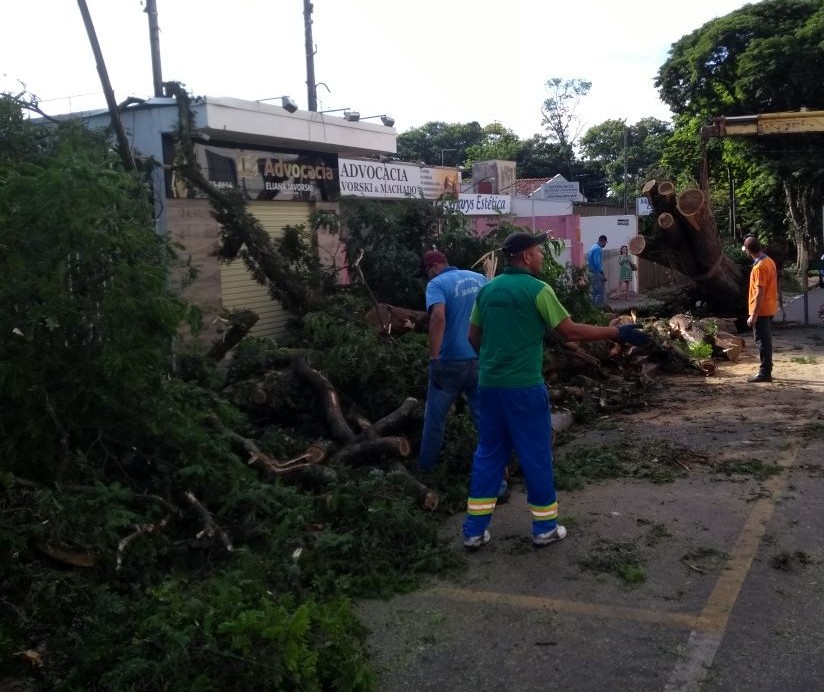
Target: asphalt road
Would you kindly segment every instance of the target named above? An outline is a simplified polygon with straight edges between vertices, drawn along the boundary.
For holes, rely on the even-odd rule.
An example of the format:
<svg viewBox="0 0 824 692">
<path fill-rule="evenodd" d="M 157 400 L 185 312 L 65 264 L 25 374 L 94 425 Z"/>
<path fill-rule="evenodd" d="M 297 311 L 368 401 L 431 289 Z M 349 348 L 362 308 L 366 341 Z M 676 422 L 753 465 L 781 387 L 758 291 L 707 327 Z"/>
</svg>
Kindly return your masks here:
<svg viewBox="0 0 824 692">
<path fill-rule="evenodd" d="M 561 516 L 571 533 L 564 542 L 539 550 L 531 548 L 525 495 L 516 487 L 511 502 L 497 509 L 491 526 L 492 542 L 467 558 L 467 571 L 452 579 L 434 579 L 422 590 L 386 601 L 364 601 L 358 608 L 372 632 L 370 644 L 382 691 L 457 690 L 685 691 L 780 690 L 786 692 L 824 690 L 824 330 L 779 329 L 776 333 L 776 382 L 768 385 L 747 385 L 744 377 L 753 370 L 753 352 L 712 378 L 667 379 L 650 407 L 637 414 L 609 417 L 581 432 L 570 444 L 605 446 L 639 440 L 650 446 L 662 440 L 691 452 L 670 462 L 689 471 L 673 482 L 658 484 L 643 480 L 609 480 L 560 494 Z M 779 473 L 766 476 L 718 473 L 721 466 L 778 463 Z M 602 568 L 623 561 L 638 565 L 637 584 L 609 569 L 597 569 L 600 559 Z M 445 524 L 444 533 L 460 551 L 460 515 Z"/>
</svg>

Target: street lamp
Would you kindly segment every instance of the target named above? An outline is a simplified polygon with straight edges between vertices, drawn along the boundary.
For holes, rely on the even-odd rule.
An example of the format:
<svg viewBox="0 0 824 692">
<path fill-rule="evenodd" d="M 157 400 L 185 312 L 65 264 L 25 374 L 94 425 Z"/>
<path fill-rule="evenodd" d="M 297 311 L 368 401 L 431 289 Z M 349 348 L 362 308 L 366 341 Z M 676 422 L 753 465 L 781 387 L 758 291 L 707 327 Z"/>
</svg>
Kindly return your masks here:
<svg viewBox="0 0 824 692">
<path fill-rule="evenodd" d="M 291 97 L 284 95 L 285 96 L 272 97 L 264 99 L 259 99 L 258 102 L 263 102 L 281 99 L 281 107 L 291 114 L 298 110 L 298 105 Z"/>
<path fill-rule="evenodd" d="M 385 114 L 378 115 L 368 116 L 360 118 L 362 120 L 377 118 L 381 119 L 383 125 L 390 127 L 394 126 L 395 122 L 394 118 L 390 116 Z"/>
<path fill-rule="evenodd" d="M 457 164 L 457 155 L 458 149 L 456 148 L 443 148 L 440 150 L 441 156 L 441 166 L 444 166 L 444 152 L 456 152 L 456 166 Z"/>
</svg>

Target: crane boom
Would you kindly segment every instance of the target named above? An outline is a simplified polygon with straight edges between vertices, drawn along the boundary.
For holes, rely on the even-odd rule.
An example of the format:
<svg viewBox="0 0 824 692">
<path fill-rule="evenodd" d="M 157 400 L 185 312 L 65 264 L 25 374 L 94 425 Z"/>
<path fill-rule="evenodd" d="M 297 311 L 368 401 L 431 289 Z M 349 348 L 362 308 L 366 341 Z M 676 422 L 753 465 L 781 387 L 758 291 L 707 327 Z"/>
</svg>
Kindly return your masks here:
<svg viewBox="0 0 824 692">
<path fill-rule="evenodd" d="M 754 136 L 785 134 L 794 134 L 824 132 L 824 111 L 798 111 L 796 112 L 781 112 L 742 116 L 723 116 L 715 117 L 711 125 L 702 127 L 701 132 L 702 141 L 712 137 L 745 136 Z"/>
</svg>

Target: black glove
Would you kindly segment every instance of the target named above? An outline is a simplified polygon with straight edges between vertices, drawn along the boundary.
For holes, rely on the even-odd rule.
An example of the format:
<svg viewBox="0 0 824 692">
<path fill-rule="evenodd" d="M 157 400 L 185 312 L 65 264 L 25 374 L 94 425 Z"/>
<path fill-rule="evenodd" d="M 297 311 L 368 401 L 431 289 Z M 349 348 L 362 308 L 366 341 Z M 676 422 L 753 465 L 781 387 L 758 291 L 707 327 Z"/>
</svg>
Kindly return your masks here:
<svg viewBox="0 0 824 692">
<path fill-rule="evenodd" d="M 632 345 L 639 346 L 647 344 L 650 340 L 650 336 L 642 331 L 642 325 L 637 323 L 632 323 L 618 327 L 618 340 L 622 343 L 628 343 Z"/>
<path fill-rule="evenodd" d="M 436 389 L 441 389 L 442 387 L 440 380 L 440 365 L 441 363 L 439 359 L 431 359 L 429 362 L 429 379 L 432 385 Z"/>
</svg>

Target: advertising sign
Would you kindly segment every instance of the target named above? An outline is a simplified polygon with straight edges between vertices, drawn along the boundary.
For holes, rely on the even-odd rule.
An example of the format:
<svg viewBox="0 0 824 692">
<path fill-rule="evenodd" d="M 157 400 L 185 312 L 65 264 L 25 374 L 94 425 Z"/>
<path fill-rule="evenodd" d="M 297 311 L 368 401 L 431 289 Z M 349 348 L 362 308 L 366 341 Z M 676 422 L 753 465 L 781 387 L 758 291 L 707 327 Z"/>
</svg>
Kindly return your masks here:
<svg viewBox="0 0 824 692">
<path fill-rule="evenodd" d="M 653 209 L 651 204 L 646 197 L 637 197 L 636 200 L 636 216 L 644 216 L 649 215 L 653 213 Z"/>
<path fill-rule="evenodd" d="M 439 199 L 445 194 L 450 195 L 454 197 L 459 195 L 461 187 L 461 174 L 459 170 L 455 168 L 422 167 L 421 169 L 421 178 L 423 190 L 423 195 L 426 199 L 430 199 L 434 200 Z"/>
<path fill-rule="evenodd" d="M 490 216 L 497 214 L 511 214 L 511 197 L 506 195 L 461 193 L 457 200 L 453 199 L 447 199 L 443 201 L 444 208 L 450 211 L 457 212 L 467 215 L 471 215 L 475 216 L 479 215 Z"/>
<path fill-rule="evenodd" d="M 423 167 L 413 164 L 382 162 L 339 158 L 340 187 L 342 196 L 358 196 L 374 198 L 397 198 L 412 197 L 439 200 L 446 194 L 454 197 L 459 194 L 461 182 L 461 172 L 454 168 L 436 167 Z"/>
<path fill-rule="evenodd" d="M 416 165 L 378 162 L 378 161 L 357 160 L 340 158 L 338 162 L 339 167 L 341 195 L 377 198 L 393 198 L 420 197 L 422 191 L 421 168 Z"/>
<path fill-rule="evenodd" d="M 578 182 L 558 181 L 560 182 L 548 182 L 541 187 L 540 198 L 557 201 L 583 201 Z"/>
<path fill-rule="evenodd" d="M 279 151 L 259 149 L 244 149 L 230 146 L 196 143 L 194 147 L 197 160 L 204 174 L 213 186 L 219 189 L 240 191 L 247 200 L 266 201 L 336 201 L 339 197 L 339 191 L 336 155 L 322 152 L 292 151 Z M 172 172 L 168 191 L 171 197 L 194 198 L 206 196 L 199 190 L 192 189 Z"/>
</svg>

